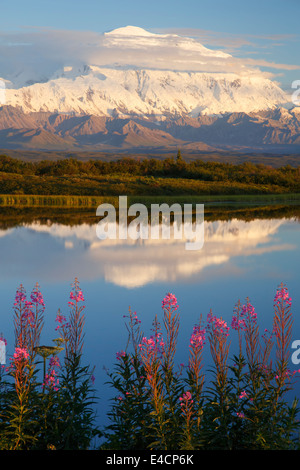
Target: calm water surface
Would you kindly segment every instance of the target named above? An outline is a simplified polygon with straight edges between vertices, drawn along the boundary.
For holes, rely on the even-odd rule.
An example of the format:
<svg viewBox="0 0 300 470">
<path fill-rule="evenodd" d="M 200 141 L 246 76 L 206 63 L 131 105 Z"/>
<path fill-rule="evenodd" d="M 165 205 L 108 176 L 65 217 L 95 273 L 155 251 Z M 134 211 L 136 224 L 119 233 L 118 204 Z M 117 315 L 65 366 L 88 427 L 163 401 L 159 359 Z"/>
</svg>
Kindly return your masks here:
<svg viewBox="0 0 300 470">
<path fill-rule="evenodd" d="M 185 251 L 185 240 L 102 241 L 97 238 L 96 224 L 80 223 L 72 226 L 64 223 L 44 221 L 10 224 L 0 229 L 0 275 L 1 303 L 0 330 L 8 341 L 8 355 L 13 352 L 13 336 L 12 307 L 17 287 L 22 283 L 29 294 L 38 281 L 46 303 L 45 324 L 42 341 L 49 344 L 55 336 L 55 319 L 58 308 L 64 313 L 68 312 L 67 305 L 71 284 L 77 276 L 86 299 L 85 352 L 85 362 L 95 366 L 96 388 L 100 399 L 98 409 L 99 423 L 105 422 L 109 396 L 114 392 L 105 384 L 107 377 L 104 368 L 112 369 L 116 352 L 126 347 L 127 335 L 123 316 L 127 314 L 129 307 L 138 314 L 144 334 L 148 335 L 155 315 L 162 316 L 161 301 L 167 292 L 172 292 L 177 296 L 180 307 L 180 330 L 177 356 L 178 363 L 187 361 L 188 344 L 192 328 L 202 314 L 205 319 L 210 309 L 230 323 L 234 306 L 238 299 L 244 301 L 247 295 L 257 311 L 261 328 L 272 328 L 273 300 L 277 286 L 282 282 L 286 284 L 293 299 L 294 324 L 293 339 L 300 339 L 300 275 L 300 225 L 297 217 L 291 216 L 289 211 L 289 217 L 259 218 L 249 221 L 240 219 L 205 221 L 205 236 L 203 249 L 196 251 Z M 206 359 L 210 366 L 210 357 L 208 353 Z M 291 370 L 298 367 L 290 363 Z"/>
</svg>

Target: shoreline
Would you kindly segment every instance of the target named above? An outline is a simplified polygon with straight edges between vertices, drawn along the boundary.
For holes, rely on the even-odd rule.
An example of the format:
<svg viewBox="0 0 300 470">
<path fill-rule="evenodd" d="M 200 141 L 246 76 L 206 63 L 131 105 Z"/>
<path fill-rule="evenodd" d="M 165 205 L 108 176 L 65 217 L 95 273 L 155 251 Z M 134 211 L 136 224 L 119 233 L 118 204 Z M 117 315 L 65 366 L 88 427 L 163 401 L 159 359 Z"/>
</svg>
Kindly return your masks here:
<svg viewBox="0 0 300 470">
<path fill-rule="evenodd" d="M 234 195 L 162 195 L 156 196 L 128 195 L 128 201 L 132 204 L 138 202 L 142 203 L 146 205 L 165 203 L 194 204 L 198 203 L 211 205 L 230 204 L 236 205 L 238 204 L 245 205 L 276 204 L 300 204 L 300 193 L 286 193 L 282 194 L 263 194 L 259 195 L 255 194 Z M 76 208 L 96 208 L 99 204 L 106 203 L 110 203 L 118 207 L 119 200 L 119 196 L 89 196 L 67 195 L 58 195 L 4 194 L 0 194 L 0 207 L 60 207 L 73 209 Z"/>
</svg>

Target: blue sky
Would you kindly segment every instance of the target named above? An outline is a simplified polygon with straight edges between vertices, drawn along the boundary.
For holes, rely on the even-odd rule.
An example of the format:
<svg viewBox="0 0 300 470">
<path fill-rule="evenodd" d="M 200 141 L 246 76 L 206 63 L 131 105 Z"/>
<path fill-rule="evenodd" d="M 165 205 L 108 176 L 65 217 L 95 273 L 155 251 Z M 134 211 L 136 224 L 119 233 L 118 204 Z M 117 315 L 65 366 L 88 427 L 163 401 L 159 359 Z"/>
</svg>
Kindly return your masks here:
<svg viewBox="0 0 300 470">
<path fill-rule="evenodd" d="M 239 0 L 215 0 L 211 2 L 200 0 L 153 0 L 149 2 L 138 0 L 113 0 L 109 1 L 93 0 L 25 0 L 15 0 L 1 5 L 1 28 L 10 29 L 26 26 L 45 26 L 54 28 L 79 29 L 84 30 L 89 29 L 100 32 L 129 24 L 147 28 L 164 28 L 175 27 L 208 29 L 230 33 L 245 34 L 285 34 L 298 33 L 300 5 L 298 0 L 254 0 L 247 2 Z"/>
<path fill-rule="evenodd" d="M 238 57 L 243 57 L 257 61 L 261 60 L 274 64 L 272 71 L 287 88 L 293 80 L 300 79 L 300 54 L 299 49 L 300 41 L 299 28 L 300 0 L 254 0 L 250 2 L 234 0 L 215 0 L 210 2 L 201 0 L 154 0 L 147 2 L 139 0 L 112 0 L 108 1 L 94 0 L 15 0 L 1 5 L 0 30 L 3 33 L 19 30 L 23 33 L 31 29 L 45 29 L 77 31 L 91 31 L 100 33 L 128 25 L 138 26 L 154 32 L 174 31 L 180 34 L 197 36 L 202 43 L 211 48 L 223 48 Z"/>
</svg>

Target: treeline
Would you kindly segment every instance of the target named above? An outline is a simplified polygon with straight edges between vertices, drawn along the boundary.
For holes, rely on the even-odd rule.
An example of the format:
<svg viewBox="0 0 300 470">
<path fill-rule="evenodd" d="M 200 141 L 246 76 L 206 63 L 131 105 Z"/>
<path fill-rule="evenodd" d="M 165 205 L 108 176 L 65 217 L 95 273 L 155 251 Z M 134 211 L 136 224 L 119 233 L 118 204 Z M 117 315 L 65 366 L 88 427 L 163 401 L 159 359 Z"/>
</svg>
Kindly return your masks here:
<svg viewBox="0 0 300 470">
<path fill-rule="evenodd" d="M 89 176 L 122 175 L 196 179 L 204 181 L 232 181 L 262 185 L 268 184 L 295 188 L 300 183 L 300 164 L 298 168 L 286 165 L 279 168 L 275 168 L 265 165 L 248 162 L 240 164 L 235 164 L 215 162 L 205 162 L 201 160 L 186 162 L 178 151 L 177 157 L 161 159 L 147 158 L 139 160 L 128 157 L 110 161 L 96 160 L 81 161 L 74 158 L 70 158 L 54 161 L 45 160 L 37 162 L 24 161 L 0 154 L 0 172 L 40 176 Z"/>
<path fill-rule="evenodd" d="M 197 161 L 185 162 L 179 154 L 176 158 L 167 158 L 163 160 L 149 159 L 137 160 L 133 158 L 124 157 L 118 160 L 110 161 L 95 160 L 82 161 L 71 158 L 55 161 L 27 162 L 4 155 L 0 156 L 0 194 L 49 195 L 99 196 L 112 196 L 121 194 L 150 196 L 161 195 L 240 195 L 283 194 L 300 194 L 300 168 L 296 168 L 286 165 L 280 168 L 275 168 L 260 164 L 254 164 L 250 162 L 237 165 L 226 163 Z"/>
</svg>

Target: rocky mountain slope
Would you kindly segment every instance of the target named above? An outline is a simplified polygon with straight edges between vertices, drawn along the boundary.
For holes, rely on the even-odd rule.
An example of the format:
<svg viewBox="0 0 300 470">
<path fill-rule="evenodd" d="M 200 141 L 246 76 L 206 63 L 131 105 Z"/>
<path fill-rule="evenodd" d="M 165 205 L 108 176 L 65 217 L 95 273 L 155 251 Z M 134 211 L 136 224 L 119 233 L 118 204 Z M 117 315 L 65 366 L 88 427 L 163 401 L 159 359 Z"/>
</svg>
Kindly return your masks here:
<svg viewBox="0 0 300 470">
<path fill-rule="evenodd" d="M 189 153 L 231 149 L 238 151 L 247 151 L 252 150 L 285 152 L 289 151 L 296 152 L 300 150 L 300 109 L 287 110 L 283 108 L 255 113 L 231 113 L 221 116 L 199 116 L 195 118 L 187 116 L 180 116 L 160 121 L 136 117 L 124 118 L 88 115 L 71 115 L 67 114 L 38 112 L 25 113 L 18 108 L 3 106 L 0 110 L 0 148 L 47 150 L 71 150 L 128 151 L 152 149 L 158 151 L 175 151 L 179 148 L 183 151 Z"/>
</svg>

